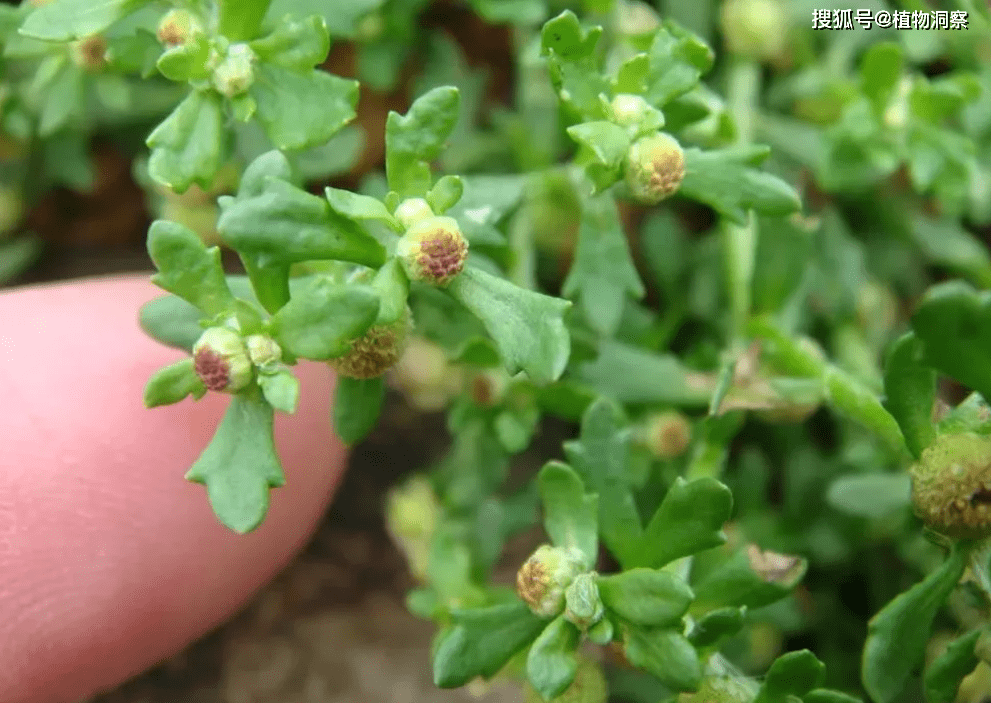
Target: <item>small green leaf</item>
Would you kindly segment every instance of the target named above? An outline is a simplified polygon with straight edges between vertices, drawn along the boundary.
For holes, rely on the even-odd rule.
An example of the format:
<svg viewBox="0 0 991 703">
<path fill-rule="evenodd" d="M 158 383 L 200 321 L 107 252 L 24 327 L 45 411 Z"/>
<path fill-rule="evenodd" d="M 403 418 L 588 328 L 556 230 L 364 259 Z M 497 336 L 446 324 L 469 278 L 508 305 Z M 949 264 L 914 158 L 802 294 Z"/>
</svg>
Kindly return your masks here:
<svg viewBox="0 0 991 703">
<path fill-rule="evenodd" d="M 232 310 L 235 301 L 225 278 L 218 247 L 206 247 L 200 237 L 181 224 L 157 219 L 149 229 L 147 247 L 152 260 L 160 271 L 151 278 L 153 283 L 194 305 L 209 316 L 216 316 Z"/>
<path fill-rule="evenodd" d="M 223 115 L 219 96 L 212 92 L 193 90 L 151 134 L 146 143 L 152 150 L 147 170 L 153 179 L 179 193 L 185 192 L 194 182 L 207 191 L 210 187 L 220 166 L 226 137 L 223 127 Z"/>
<path fill-rule="evenodd" d="M 249 91 L 257 106 L 257 118 L 276 147 L 283 150 L 303 149 L 324 143 L 355 118 L 355 109 L 358 97 L 358 82 L 317 70 L 303 72 L 271 64 L 259 64 L 256 69 L 256 78 Z"/>
<path fill-rule="evenodd" d="M 689 32 L 677 29 L 672 23 L 668 22 L 656 32 L 648 54 L 649 62 L 647 70 L 643 75 L 643 86 L 636 86 L 643 89 L 634 92 L 644 94 L 645 99 L 651 104 L 660 107 L 692 89 L 699 83 L 701 75 L 710 69 L 715 58 L 710 48 Z"/>
<path fill-rule="evenodd" d="M 585 148 L 585 153 L 591 156 L 586 165 L 586 173 L 595 186 L 595 193 L 603 191 L 619 180 L 622 174 L 622 169 L 631 141 L 626 129 L 608 121 L 591 121 L 572 126 L 567 129 L 569 136 Z"/>
<path fill-rule="evenodd" d="M 907 446 L 897 421 L 884 407 L 876 395 L 861 382 L 845 371 L 835 366 L 829 365 L 826 370 L 823 378 L 829 404 L 838 412 L 852 419 L 870 429 L 895 449 L 901 449 Z"/>
<path fill-rule="evenodd" d="M 210 77 L 211 71 L 207 64 L 210 58 L 211 48 L 208 37 L 204 34 L 197 33 L 190 37 L 185 43 L 171 47 L 161 54 L 156 63 L 157 68 L 167 79 L 178 82 L 184 82 L 192 80 L 202 80 Z"/>
<path fill-rule="evenodd" d="M 283 368 L 273 373 L 260 374 L 258 380 L 259 385 L 266 401 L 276 410 L 289 414 L 294 414 L 297 408 L 300 388 L 300 382 L 289 369 Z"/>
<path fill-rule="evenodd" d="M 203 327 L 199 324 L 204 314 L 193 305 L 174 295 L 165 295 L 150 301 L 141 306 L 139 314 L 139 324 L 144 332 L 161 343 L 191 353 L 193 347 L 203 332 Z"/>
<path fill-rule="evenodd" d="M 979 288 L 991 287 L 991 255 L 983 242 L 965 229 L 959 219 L 946 216 L 940 219 L 919 215 L 912 218 L 910 225 L 911 235 L 925 255 L 933 262 L 946 267 L 952 271 L 968 278 Z"/>
<path fill-rule="evenodd" d="M 99 33 L 150 0 L 55 0 L 38 7 L 28 16 L 19 30 L 21 35 L 54 42 L 67 42 Z"/>
<path fill-rule="evenodd" d="M 617 330 L 628 298 L 640 299 L 646 293 L 633 262 L 613 197 L 607 194 L 585 200 L 574 263 L 563 285 L 563 294 L 570 297 L 578 297 L 589 325 L 602 335 L 611 337 Z"/>
<path fill-rule="evenodd" d="M 903 72 L 903 51 L 900 44 L 893 42 L 879 42 L 869 47 L 860 64 L 860 75 L 863 92 L 871 101 L 875 115 L 883 115 L 902 78 Z"/>
<path fill-rule="evenodd" d="M 795 190 L 780 178 L 751 167 L 763 161 L 770 152 L 767 146 L 747 146 L 708 151 L 702 151 L 696 148 L 685 149 L 685 173 L 678 192 L 686 197 L 708 204 L 732 222 L 739 225 L 746 225 L 748 209 L 753 209 L 765 215 L 787 215 L 800 209 L 801 202 Z"/>
<path fill-rule="evenodd" d="M 544 53 L 551 51 L 563 59 L 571 61 L 590 56 L 594 51 L 597 43 L 602 33 L 602 27 L 594 27 L 586 31 L 582 30 L 578 17 L 570 10 L 565 10 L 559 15 L 545 23 L 541 31 L 541 43 Z"/>
<path fill-rule="evenodd" d="M 645 670 L 659 679 L 663 684 L 676 691 L 695 691 L 701 682 L 702 669 L 697 651 L 678 630 L 658 628 L 629 628 L 626 634 L 624 643 L 626 658 L 635 666 Z"/>
<path fill-rule="evenodd" d="M 435 214 L 440 215 L 445 213 L 459 201 L 463 194 L 464 186 L 460 177 L 451 175 L 445 175 L 438 180 L 426 195 L 425 198 Z"/>
<path fill-rule="evenodd" d="M 357 224 L 331 210 L 326 200 L 305 191 L 280 178 L 261 174 L 249 180 L 247 176 L 236 197 L 225 196 L 218 199 L 221 211 L 217 227 L 226 242 L 240 253 L 259 255 L 270 261 L 281 263 L 326 259 L 349 261 L 375 267 L 385 262 L 384 248 Z M 264 155 L 255 160 L 265 159 Z"/>
<path fill-rule="evenodd" d="M 577 376 L 602 393 L 624 403 L 649 403 L 704 408 L 708 406 L 715 386 L 715 379 L 710 379 L 685 367 L 677 356 L 670 354 L 661 355 L 642 348 L 612 340 L 604 340 L 600 345 L 598 358 L 593 362 L 580 365 Z"/>
<path fill-rule="evenodd" d="M 249 45 L 262 61 L 298 71 L 306 71 L 323 62 L 329 52 L 330 42 L 325 21 L 321 16 L 313 15 L 301 21 L 285 20 L 276 25 L 275 31 L 266 37 L 250 42 Z"/>
<path fill-rule="evenodd" d="M 688 482 L 679 476 L 669 489 L 657 510 L 645 529 L 640 547 L 633 561 L 626 567 L 643 566 L 658 568 L 678 558 L 696 553 L 722 544 L 727 540 L 722 528 L 732 512 L 732 495 L 729 489 L 714 478 L 704 477 Z"/>
<path fill-rule="evenodd" d="M 403 229 L 381 201 L 376 198 L 337 188 L 327 187 L 325 191 L 325 196 L 332 209 L 339 214 L 356 221 L 371 220 L 377 220 L 383 222 L 396 231 Z"/>
<path fill-rule="evenodd" d="M 635 557 L 642 535 L 641 519 L 628 482 L 628 458 L 629 430 L 622 425 L 621 411 L 606 398 L 600 398 L 587 408 L 582 419 L 580 440 L 565 443 L 564 449 L 571 465 L 581 478 L 584 484 L 599 495 L 599 532 L 602 540 L 624 568 L 628 568 Z"/>
<path fill-rule="evenodd" d="M 156 372 L 147 383 L 144 392 L 144 402 L 146 409 L 176 403 L 191 395 L 198 400 L 206 393 L 206 387 L 195 371 L 192 358 L 186 358 Z"/>
<path fill-rule="evenodd" d="M 597 523 L 598 519 L 598 499 L 596 494 L 586 494 L 581 479 L 568 465 L 552 460 L 544 466 L 538 476 L 539 489 L 544 507 L 544 520 L 545 528 L 554 546 L 578 548 L 586 557 L 586 568 L 592 568 L 597 560 L 598 552 Z"/>
<path fill-rule="evenodd" d="M 562 615 L 551 621 L 533 643 L 528 653 L 526 665 L 527 677 L 531 684 L 545 700 L 551 700 L 562 694 L 575 679 L 578 664 L 575 651 L 580 639 L 580 631 Z"/>
<path fill-rule="evenodd" d="M 223 1 L 217 4 L 217 30 L 222 35 L 232 41 L 245 41 L 255 38 L 261 25 L 270 4 L 271 0 L 238 0 L 234 2 Z"/>
<path fill-rule="evenodd" d="M 868 626 L 868 637 L 863 651 L 862 674 L 864 686 L 875 703 L 892 703 L 900 694 L 913 671 L 922 663 L 934 618 L 961 578 L 967 565 L 967 550 L 956 544 L 942 565 L 913 587 L 897 596 L 872 618 Z"/>
<path fill-rule="evenodd" d="M 490 677 L 496 674 L 513 656 L 536 638 L 546 627 L 547 621 L 534 615 L 526 605 L 520 601 L 471 610 L 452 611 L 451 616 L 454 623 L 447 635 L 440 641 L 433 658 L 434 684 L 441 688 L 456 688 L 464 685 L 477 676 Z"/>
<path fill-rule="evenodd" d="M 693 568 L 693 588 L 697 603 L 709 608 L 726 606 L 756 608 L 767 606 L 781 600 L 791 593 L 805 575 L 808 565 L 806 559 L 778 555 L 782 558 L 769 563 L 766 572 L 758 560 L 762 554 L 754 545 L 743 548 L 738 548 L 728 555 L 722 550 L 697 556 Z"/>
<path fill-rule="evenodd" d="M 606 608 L 630 623 L 641 626 L 661 626 L 677 624 L 688 610 L 694 595 L 690 587 L 682 579 L 667 571 L 641 568 L 634 568 L 614 575 L 602 576 L 598 579 L 599 593 Z"/>
<path fill-rule="evenodd" d="M 826 494 L 826 500 L 831 506 L 848 514 L 871 519 L 880 519 L 898 510 L 903 510 L 911 505 L 911 482 L 907 473 L 869 473 L 871 474 L 853 475 L 840 477 L 831 484 Z"/>
<path fill-rule="evenodd" d="M 392 257 L 380 268 L 371 284 L 378 293 L 380 298 L 380 310 L 375 324 L 389 324 L 397 320 L 406 313 L 409 294 L 409 282 L 398 259 Z"/>
<path fill-rule="evenodd" d="M 809 649 L 785 653 L 773 662 L 766 675 L 754 703 L 789 703 L 791 696 L 802 696 L 821 684 L 825 675 L 825 666 Z"/>
<path fill-rule="evenodd" d="M 459 106 L 459 93 L 456 87 L 446 86 L 433 89 L 418 98 L 410 107 L 405 116 L 390 111 L 386 125 L 386 169 L 389 188 L 403 197 L 424 197 L 430 188 L 431 180 L 428 162 L 435 160 L 440 154 L 446 141 L 457 123 Z"/>
<path fill-rule="evenodd" d="M 925 362 L 981 394 L 986 398 L 991 398 L 991 292 L 978 292 L 970 285 L 961 281 L 951 281 L 933 287 L 929 290 L 912 318 L 912 327 L 923 346 Z"/>
<path fill-rule="evenodd" d="M 932 409 L 935 401 L 936 385 L 936 372 L 923 363 L 924 344 L 910 331 L 894 342 L 888 352 L 884 367 L 885 407 L 897 421 L 905 438 L 906 443 L 915 458 L 920 458 L 922 451 L 935 439 L 935 430 L 932 420 Z"/>
<path fill-rule="evenodd" d="M 563 372 L 570 354 L 570 338 L 563 320 L 564 313 L 571 306 L 570 302 L 523 289 L 503 279 L 475 268 L 468 267 L 454 279 L 448 289 L 453 296 L 479 318 L 495 343 L 505 367 L 512 375 L 523 369 L 534 383 L 545 384 L 558 379 Z"/>
<path fill-rule="evenodd" d="M 230 529 L 242 534 L 259 527 L 268 509 L 270 488 L 283 486 L 285 479 L 274 445 L 272 407 L 260 398 L 243 394 L 233 396 L 226 413 L 209 445 L 186 474 L 186 480 L 205 484 L 213 511 L 221 522 Z"/>
<path fill-rule="evenodd" d="M 271 318 L 272 335 L 284 349 L 294 356 L 315 360 L 325 360 L 341 356 L 350 349 L 350 342 L 359 337 L 375 321 L 379 308 L 379 297 L 369 286 L 335 284 L 323 278 L 315 278 L 304 288 L 292 296 L 291 300 Z"/>
<path fill-rule="evenodd" d="M 950 643 L 944 652 L 931 663 L 926 672 L 924 680 L 927 699 L 930 703 L 952 703 L 956 700 L 959 687 L 963 678 L 972 672 L 979 663 L 979 659 L 975 652 L 975 647 L 981 635 L 981 630 L 973 630 Z"/>
<path fill-rule="evenodd" d="M 726 607 L 711 611 L 696 620 L 687 638 L 696 648 L 712 646 L 724 638 L 736 635 L 742 628 L 745 623 L 747 607 Z"/>
<path fill-rule="evenodd" d="M 346 377 L 338 377 L 334 403 L 334 427 L 339 438 L 347 445 L 353 445 L 365 438 L 377 423 L 385 396 L 385 386 L 382 378 L 358 379 Z"/>
<path fill-rule="evenodd" d="M 615 631 L 615 627 L 607 615 L 594 625 L 587 630 L 588 639 L 594 643 L 604 646 L 613 641 Z"/>
</svg>

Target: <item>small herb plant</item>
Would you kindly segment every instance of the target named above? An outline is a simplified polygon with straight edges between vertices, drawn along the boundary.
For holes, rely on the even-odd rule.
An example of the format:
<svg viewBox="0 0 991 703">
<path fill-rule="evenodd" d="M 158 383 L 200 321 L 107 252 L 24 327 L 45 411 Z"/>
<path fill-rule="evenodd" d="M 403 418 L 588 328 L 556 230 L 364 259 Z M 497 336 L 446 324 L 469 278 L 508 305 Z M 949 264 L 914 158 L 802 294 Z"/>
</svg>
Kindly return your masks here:
<svg viewBox="0 0 991 703">
<path fill-rule="evenodd" d="M 291 367 L 303 359 L 329 363 L 339 375 L 332 420 L 343 441 L 356 444 L 376 425 L 389 381 L 425 410 L 445 410 L 453 442 L 444 460 L 394 487 L 386 507 L 388 527 L 420 585 L 408 594 L 409 610 L 438 624 L 430 658 L 438 687 L 460 687 L 500 677 L 521 681 L 529 700 L 584 702 L 815 703 L 982 700 L 991 683 L 986 635 L 991 586 L 991 301 L 991 256 L 974 233 L 991 225 L 991 19 L 986 6 L 959 0 L 967 31 L 899 30 L 812 32 L 812 6 L 778 0 L 643 3 L 632 0 L 471 0 L 462 8 L 494 26 L 510 23 L 516 90 L 510 105 L 489 106 L 481 76 L 447 34 L 422 29 L 423 0 L 53 1 L 1 7 L 4 79 L 0 125 L 16 164 L 34 163 L 32 179 L 0 190 L 0 229 L 14 230 L 22 209 L 17 193 L 88 184 L 87 138 L 101 126 L 139 131 L 148 148 L 134 166 L 160 215 L 147 233 L 155 283 L 169 293 L 140 311 L 146 332 L 190 355 L 153 375 L 144 394 L 149 408 L 220 392 L 231 396 L 228 412 L 186 478 L 201 483 L 220 522 L 243 534 L 264 521 L 270 491 L 285 483 L 272 434 L 274 412 L 294 413 L 300 387 Z M 385 121 L 383 172 L 350 189 L 306 187 L 348 169 L 364 137 L 354 128 L 360 83 L 322 70 L 332 39 L 355 42 L 358 79 L 379 90 L 394 87 L 413 56 L 415 100 Z M 530 446 L 546 415 L 577 423 L 577 435 L 523 485 L 510 488 L 510 463 Z M 515 585 L 491 578 L 507 540 L 541 520 L 547 540 L 519 567 Z M 237 254 L 245 274 L 227 274 L 218 244 Z M 943 378 L 972 391 L 955 403 Z M 926 12 L 910 1 L 895 12 Z"/>
</svg>

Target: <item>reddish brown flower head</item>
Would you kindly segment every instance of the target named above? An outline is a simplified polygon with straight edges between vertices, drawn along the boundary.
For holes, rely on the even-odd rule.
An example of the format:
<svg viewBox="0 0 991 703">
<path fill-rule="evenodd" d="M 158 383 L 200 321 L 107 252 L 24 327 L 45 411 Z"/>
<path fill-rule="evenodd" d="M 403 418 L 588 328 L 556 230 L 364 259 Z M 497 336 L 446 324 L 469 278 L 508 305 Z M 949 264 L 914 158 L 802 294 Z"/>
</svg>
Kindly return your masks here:
<svg viewBox="0 0 991 703">
<path fill-rule="evenodd" d="M 232 330 L 221 327 L 207 329 L 197 342 L 193 349 L 194 368 L 197 374 L 209 390 L 222 392 L 226 391 L 233 392 L 244 388 L 252 378 L 253 368 L 243 341 L 240 336 Z"/>
<path fill-rule="evenodd" d="M 446 285 L 463 270 L 467 256 L 468 244 L 454 219 L 447 217 L 429 217 L 419 222 L 407 231 L 398 243 L 397 252 L 409 277 L 413 280 L 421 281 L 440 286 Z"/>
</svg>

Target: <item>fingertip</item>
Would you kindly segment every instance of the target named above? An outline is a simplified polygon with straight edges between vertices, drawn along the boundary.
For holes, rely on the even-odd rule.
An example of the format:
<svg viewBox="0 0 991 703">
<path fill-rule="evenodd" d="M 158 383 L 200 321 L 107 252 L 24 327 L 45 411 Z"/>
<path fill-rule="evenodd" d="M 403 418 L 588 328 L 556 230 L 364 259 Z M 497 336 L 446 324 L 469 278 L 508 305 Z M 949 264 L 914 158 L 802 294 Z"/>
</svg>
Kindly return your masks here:
<svg viewBox="0 0 991 703">
<path fill-rule="evenodd" d="M 220 394 L 149 410 L 143 407 L 143 388 L 151 373 L 183 356 L 146 337 L 137 326 L 137 311 L 143 303 L 161 294 L 144 275 L 20 289 L 0 294 L 0 398 L 4 398 L 3 421 L 11 430 L 4 454 L 0 496 L 0 648 L 0 699 L 8 703 L 52 703 L 91 695 L 167 657 L 232 614 L 302 546 L 321 517 L 343 470 L 346 452 L 329 427 L 333 375 L 325 364 L 300 364 L 296 369 L 302 385 L 296 416 L 277 415 L 274 435 L 286 474 L 286 486 L 273 491 L 266 521 L 250 535 L 237 535 L 220 525 L 210 510 L 204 487 L 186 482 L 182 476 L 209 442 L 230 398 Z"/>
</svg>

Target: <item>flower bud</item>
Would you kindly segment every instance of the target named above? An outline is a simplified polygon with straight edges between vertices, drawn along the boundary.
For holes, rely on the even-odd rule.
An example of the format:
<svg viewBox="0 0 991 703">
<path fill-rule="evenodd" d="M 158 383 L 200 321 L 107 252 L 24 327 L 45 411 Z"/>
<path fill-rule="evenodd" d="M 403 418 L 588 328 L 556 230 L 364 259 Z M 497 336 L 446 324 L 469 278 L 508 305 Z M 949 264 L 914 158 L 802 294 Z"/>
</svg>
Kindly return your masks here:
<svg viewBox="0 0 991 703">
<path fill-rule="evenodd" d="M 565 618 L 583 630 L 597 623 L 603 617 L 604 607 L 600 597 L 596 581 L 597 575 L 591 572 L 578 574 L 565 591 Z"/>
<path fill-rule="evenodd" d="M 734 54 L 757 61 L 769 61 L 780 58 L 784 53 L 790 24 L 786 9 L 779 0 L 727 0 L 723 5 L 720 13 L 721 27 L 727 48 Z"/>
<path fill-rule="evenodd" d="M 73 62 L 79 67 L 88 71 L 96 71 L 102 68 L 106 63 L 107 41 L 102 35 L 93 35 L 79 40 L 72 43 L 71 48 Z"/>
<path fill-rule="evenodd" d="M 629 149 L 626 162 L 626 183 L 635 199 L 646 204 L 655 204 L 668 197 L 678 190 L 685 173 L 685 157 L 681 145 L 671 136 L 661 131 L 656 134 L 639 139 Z"/>
<path fill-rule="evenodd" d="M 620 34 L 630 39 L 652 37 L 660 25 L 660 19 L 656 11 L 647 3 L 636 0 L 625 0 L 618 5 L 618 29 Z"/>
<path fill-rule="evenodd" d="M 612 100 L 611 105 L 616 123 L 622 126 L 628 126 L 637 124 L 644 118 L 651 106 L 640 95 L 626 94 L 618 94 Z"/>
<path fill-rule="evenodd" d="M 230 46 L 226 55 L 213 70 L 213 85 L 219 92 L 227 97 L 234 97 L 247 91 L 255 79 L 253 65 L 257 58 L 252 49 L 246 43 L 235 43 Z"/>
<path fill-rule="evenodd" d="M 542 617 L 552 617 L 560 613 L 565 605 L 565 591 L 577 575 L 583 572 L 584 557 L 579 550 L 542 545 L 530 556 L 517 573 L 517 592 L 535 614 Z"/>
<path fill-rule="evenodd" d="M 421 281 L 439 286 L 445 286 L 462 271 L 467 257 L 468 243 L 461 232 L 457 223 L 453 218 L 435 216 L 421 220 L 404 234 L 400 239 L 397 246 L 397 253 L 407 274 L 411 280 Z"/>
<path fill-rule="evenodd" d="M 259 368 L 271 369 L 282 361 L 282 352 L 281 348 L 276 341 L 267 335 L 259 334 L 255 334 L 249 336 L 246 340 L 246 344 L 249 357 L 252 363 Z"/>
<path fill-rule="evenodd" d="M 405 230 L 409 230 L 424 219 L 434 217 L 434 213 L 425 199 L 421 198 L 410 198 L 401 202 L 397 207 L 394 214 L 396 218 Z"/>
<path fill-rule="evenodd" d="M 225 327 L 213 327 L 206 330 L 193 347 L 194 369 L 209 390 L 224 392 L 235 392 L 244 388 L 252 381 L 253 367 L 243 340 L 237 332 Z"/>
<path fill-rule="evenodd" d="M 330 364 L 340 375 L 352 378 L 365 379 L 381 376 L 396 363 L 404 350 L 412 325 L 412 314 L 408 306 L 403 315 L 393 323 L 373 325 L 359 338 L 353 341 L 350 351 L 343 356 L 330 360 Z"/>
<path fill-rule="evenodd" d="M 439 346 L 421 337 L 413 336 L 410 340 L 403 354 L 394 367 L 392 379 L 399 390 L 403 392 L 412 405 L 423 412 L 433 412 L 443 409 L 460 391 L 464 383 L 461 369 L 449 362 L 445 351 Z"/>
<path fill-rule="evenodd" d="M 202 27 L 197 19 L 188 10 L 180 9 L 173 9 L 166 14 L 159 23 L 157 30 L 157 36 L 160 42 L 168 46 L 176 46 L 185 44 L 193 32 L 202 31 Z"/>
<path fill-rule="evenodd" d="M 646 427 L 645 438 L 647 447 L 656 458 L 663 459 L 669 459 L 679 456 L 685 452 L 691 440 L 691 428 L 687 419 L 682 413 L 675 411 L 668 411 L 656 415 L 650 418 Z"/>
<path fill-rule="evenodd" d="M 410 572 L 421 581 L 426 579 L 429 559 L 430 543 L 439 518 L 441 508 L 430 481 L 425 476 L 414 476 L 402 484 L 390 490 L 387 498 L 386 511 L 386 522 L 389 533 L 405 555 L 409 564 Z"/>
<path fill-rule="evenodd" d="M 991 437 L 968 432 L 937 436 L 934 442 L 922 452 L 920 460 L 911 467 L 912 498 L 916 514 L 933 530 L 953 538 L 979 539 L 991 535 Z"/>
</svg>

